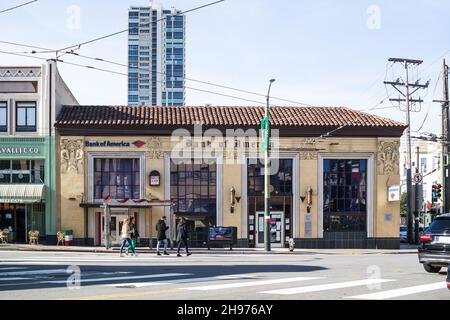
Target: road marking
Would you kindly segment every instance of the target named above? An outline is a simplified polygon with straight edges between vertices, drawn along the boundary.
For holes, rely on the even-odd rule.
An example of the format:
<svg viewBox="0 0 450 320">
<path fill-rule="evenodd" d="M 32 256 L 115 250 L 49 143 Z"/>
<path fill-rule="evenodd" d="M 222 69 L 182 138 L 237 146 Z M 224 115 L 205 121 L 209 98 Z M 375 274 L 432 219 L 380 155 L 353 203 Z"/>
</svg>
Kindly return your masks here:
<svg viewBox="0 0 450 320">
<path fill-rule="evenodd" d="M 267 294 L 273 294 L 288 295 L 313 292 L 330 290 L 344 288 L 382 283 L 387 282 L 395 281 L 397 280 L 383 279 L 364 279 L 366 280 L 361 280 L 345 282 L 317 285 L 311 286 L 282 289 L 266 291 L 260 292 Z"/>
<path fill-rule="evenodd" d="M 176 289 L 160 290 L 156 291 L 152 291 L 136 292 L 132 293 L 114 294 L 108 294 L 98 295 L 88 296 L 76 297 L 68 298 L 56 299 L 59 300 L 90 300 L 113 299 L 119 299 L 145 296 L 152 295 L 164 294 L 175 293 L 182 291 L 183 290 L 178 288 Z"/>
<path fill-rule="evenodd" d="M 204 291 L 224 289 L 232 288 L 236 288 L 263 285 L 276 284 L 292 282 L 303 281 L 323 279 L 323 277 L 295 277 L 291 278 L 287 278 L 277 279 L 265 280 L 245 282 L 235 283 L 231 283 L 215 285 L 204 286 L 185 288 L 182 289 L 191 290 L 197 290 Z"/>
<path fill-rule="evenodd" d="M 0 273 L 0 277 L 7 276 L 11 276 L 30 275 L 49 274 L 56 274 L 61 273 L 65 274 L 66 273 L 66 269 L 48 269 L 46 270 L 34 270 L 26 271 L 10 272 Z"/>
<path fill-rule="evenodd" d="M 234 274 L 230 275 L 224 275 L 209 277 L 185 278 L 187 279 L 177 279 L 166 281 L 144 282 L 125 283 L 115 284 L 108 284 L 104 286 L 121 288 L 130 287 L 135 287 L 137 288 L 149 286 L 164 285 L 168 285 L 184 283 L 197 282 L 195 283 L 201 282 L 205 282 L 225 280 L 232 280 L 245 278 L 246 279 L 251 278 L 255 278 L 255 275 L 238 274 Z"/>
<path fill-rule="evenodd" d="M 10 281 L 25 280 L 30 280 L 30 278 L 14 277 L 10 277 L 12 278 L 0 278 L 0 281 Z"/>
<path fill-rule="evenodd" d="M 4 268 L 0 268 L 0 270 L 23 270 L 28 268 L 20 267 L 6 267 Z"/>
<path fill-rule="evenodd" d="M 447 287 L 445 281 L 441 281 L 443 282 L 434 283 L 403 288 L 391 290 L 384 291 L 361 295 L 347 297 L 345 298 L 352 299 L 363 299 L 380 300 L 399 297 L 418 293 L 437 290 L 442 289 Z"/>
<path fill-rule="evenodd" d="M 169 277 L 182 276 L 191 275 L 193 274 L 181 273 L 168 273 L 164 274 L 154 274 L 152 275 L 134 276 L 117 277 L 99 278 L 85 279 L 81 278 L 80 281 L 81 283 L 94 282 L 112 281 L 121 280 L 142 279 L 154 278 Z M 63 284 L 67 282 L 67 280 L 52 280 L 48 281 L 42 281 L 38 283 L 46 283 L 59 284 L 63 283 Z"/>
</svg>

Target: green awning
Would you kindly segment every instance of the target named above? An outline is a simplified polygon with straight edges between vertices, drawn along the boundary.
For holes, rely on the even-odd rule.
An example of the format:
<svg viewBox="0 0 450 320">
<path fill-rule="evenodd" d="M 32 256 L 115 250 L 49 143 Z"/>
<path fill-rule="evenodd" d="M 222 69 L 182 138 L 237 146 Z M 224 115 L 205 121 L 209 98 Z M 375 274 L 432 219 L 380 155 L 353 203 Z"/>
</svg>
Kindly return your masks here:
<svg viewBox="0 0 450 320">
<path fill-rule="evenodd" d="M 8 185 L 0 185 L 0 203 L 33 203 L 40 202 L 45 199 L 44 188 L 44 184 L 12 184 Z"/>
</svg>

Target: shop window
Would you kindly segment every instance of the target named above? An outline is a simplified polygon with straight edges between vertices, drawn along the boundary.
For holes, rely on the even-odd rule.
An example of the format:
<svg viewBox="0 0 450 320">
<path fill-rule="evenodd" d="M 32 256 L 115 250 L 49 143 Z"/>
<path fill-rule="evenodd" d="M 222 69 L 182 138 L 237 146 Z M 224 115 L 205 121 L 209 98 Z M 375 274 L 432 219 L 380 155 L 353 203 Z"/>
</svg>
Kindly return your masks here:
<svg viewBox="0 0 450 320">
<path fill-rule="evenodd" d="M 0 184 L 30 184 L 44 184 L 44 160 L 0 160 Z"/>
<path fill-rule="evenodd" d="M 287 195 L 292 195 L 293 190 L 292 185 L 293 159 L 275 159 L 273 166 L 278 166 L 277 172 L 270 177 L 270 185 L 274 188 L 270 196 Z M 247 167 L 248 173 L 248 195 L 262 195 L 264 191 L 264 167 L 258 159 L 248 159 Z"/>
<path fill-rule="evenodd" d="M 119 159 L 97 158 L 94 161 L 94 198 L 98 200 L 102 199 L 107 196 L 109 196 L 113 199 L 123 199 L 127 198 L 132 199 L 141 199 L 141 182 L 140 159 Z"/>
<path fill-rule="evenodd" d="M 175 160 L 171 162 L 171 199 L 176 201 L 174 212 L 177 214 L 199 214 L 216 216 L 216 164 L 203 163 L 199 164 L 192 161 L 181 160 L 181 162 Z"/>
<path fill-rule="evenodd" d="M 171 172 L 170 176 L 171 200 L 176 201 L 173 209 L 178 221 L 183 216 L 188 218 L 187 226 L 190 236 L 190 245 L 197 247 L 203 246 L 206 243 L 208 230 L 209 226 L 216 226 L 216 202 L 217 169 L 216 163 L 198 163 L 193 160 L 173 160 L 171 162 Z"/>
<path fill-rule="evenodd" d="M 324 232 L 362 232 L 366 231 L 367 202 L 367 160 L 330 160 L 324 160 L 323 167 L 323 198 L 323 224 Z"/>
</svg>

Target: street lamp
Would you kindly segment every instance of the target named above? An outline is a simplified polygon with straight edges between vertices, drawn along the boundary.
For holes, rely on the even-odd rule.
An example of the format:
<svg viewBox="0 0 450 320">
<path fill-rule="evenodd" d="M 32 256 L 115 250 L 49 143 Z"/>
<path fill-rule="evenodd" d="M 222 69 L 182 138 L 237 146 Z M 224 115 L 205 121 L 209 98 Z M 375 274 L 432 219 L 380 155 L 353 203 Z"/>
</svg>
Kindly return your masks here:
<svg viewBox="0 0 450 320">
<path fill-rule="evenodd" d="M 270 196 L 269 187 L 270 181 L 269 158 L 269 149 L 270 145 L 269 141 L 270 133 L 269 101 L 271 87 L 273 82 L 275 82 L 275 79 L 271 79 L 269 85 L 266 103 L 265 112 L 265 117 L 262 122 L 261 126 L 263 134 L 263 141 L 262 146 L 264 150 L 264 195 L 265 199 L 264 204 L 264 242 L 266 251 L 271 251 L 270 223 L 270 209 L 269 205 Z"/>
</svg>

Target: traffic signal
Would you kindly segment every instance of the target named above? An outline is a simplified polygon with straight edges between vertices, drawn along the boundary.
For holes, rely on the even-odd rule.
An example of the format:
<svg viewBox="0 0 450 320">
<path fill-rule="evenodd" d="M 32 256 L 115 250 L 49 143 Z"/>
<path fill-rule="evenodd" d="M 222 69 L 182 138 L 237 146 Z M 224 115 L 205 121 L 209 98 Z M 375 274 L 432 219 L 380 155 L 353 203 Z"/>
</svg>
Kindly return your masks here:
<svg viewBox="0 0 450 320">
<path fill-rule="evenodd" d="M 438 187 L 437 189 L 438 186 L 435 184 L 433 184 L 432 187 L 432 203 L 434 203 L 438 201 L 437 196 L 437 191 Z"/>
<path fill-rule="evenodd" d="M 441 184 L 437 184 L 436 196 L 439 200 L 442 196 L 442 186 Z"/>
</svg>

